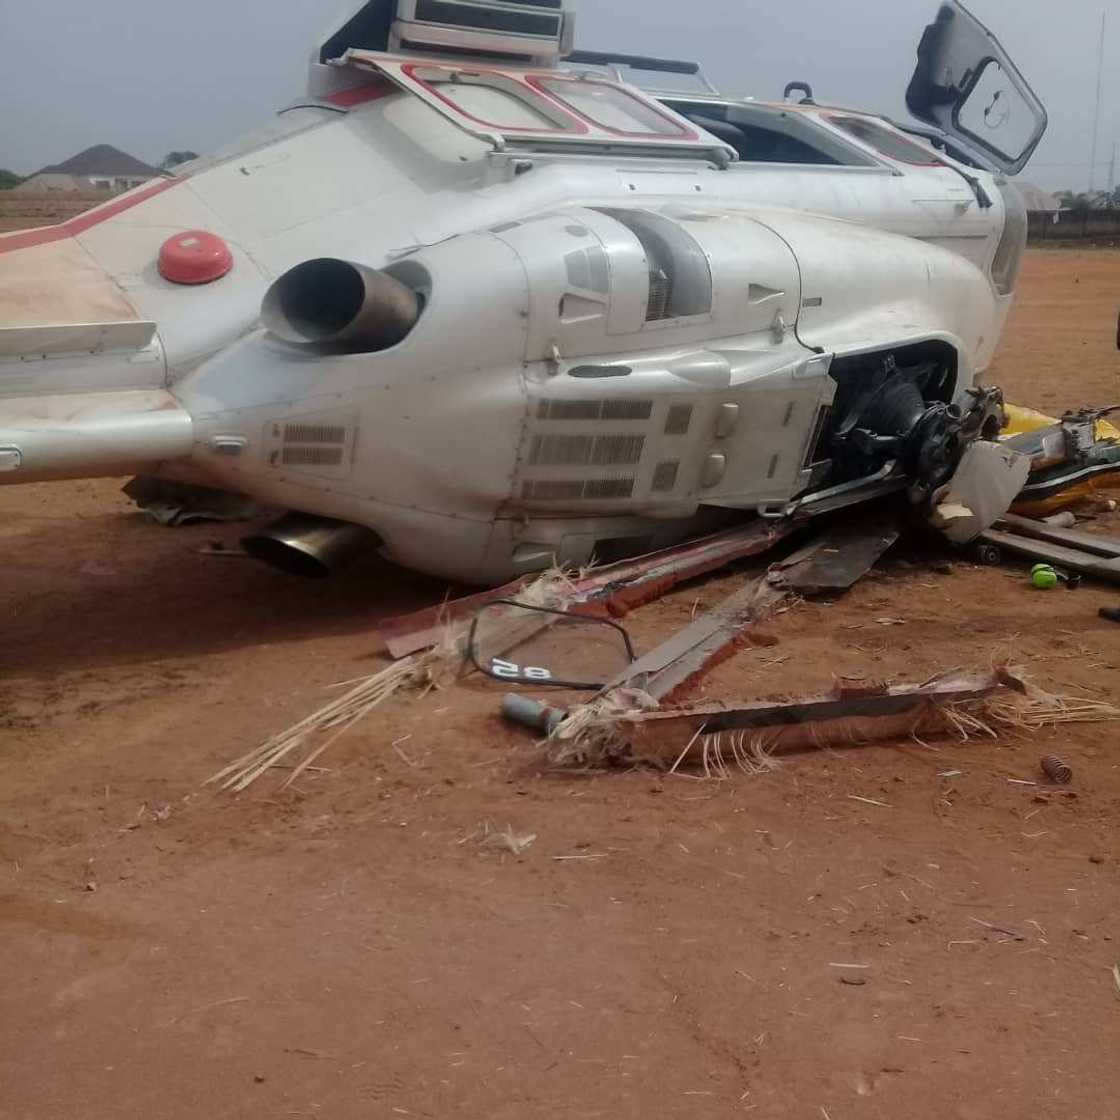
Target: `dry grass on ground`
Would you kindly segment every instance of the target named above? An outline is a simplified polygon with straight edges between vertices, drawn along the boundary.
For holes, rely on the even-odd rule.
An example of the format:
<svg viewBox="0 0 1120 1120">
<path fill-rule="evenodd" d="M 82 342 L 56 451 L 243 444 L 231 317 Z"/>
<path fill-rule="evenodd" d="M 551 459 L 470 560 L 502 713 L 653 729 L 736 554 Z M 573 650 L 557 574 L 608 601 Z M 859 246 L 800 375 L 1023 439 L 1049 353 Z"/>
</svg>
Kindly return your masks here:
<svg viewBox="0 0 1120 1120">
<path fill-rule="evenodd" d="M 0 191 L 0 233 L 62 222 L 106 201 L 110 196 L 103 192 L 17 191 Z"/>
</svg>

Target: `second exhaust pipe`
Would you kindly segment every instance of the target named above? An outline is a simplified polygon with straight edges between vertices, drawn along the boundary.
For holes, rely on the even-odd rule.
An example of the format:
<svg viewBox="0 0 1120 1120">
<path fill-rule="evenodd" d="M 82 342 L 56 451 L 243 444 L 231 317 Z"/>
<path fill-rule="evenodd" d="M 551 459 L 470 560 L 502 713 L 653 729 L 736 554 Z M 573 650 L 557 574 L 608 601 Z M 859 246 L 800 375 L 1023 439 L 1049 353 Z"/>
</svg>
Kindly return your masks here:
<svg viewBox="0 0 1120 1120">
<path fill-rule="evenodd" d="M 381 542 L 377 534 L 365 526 L 302 514 L 293 513 L 285 516 L 263 531 L 243 539 L 242 546 L 249 555 L 283 571 L 308 578 L 327 578 L 363 555 L 376 550 Z"/>
</svg>

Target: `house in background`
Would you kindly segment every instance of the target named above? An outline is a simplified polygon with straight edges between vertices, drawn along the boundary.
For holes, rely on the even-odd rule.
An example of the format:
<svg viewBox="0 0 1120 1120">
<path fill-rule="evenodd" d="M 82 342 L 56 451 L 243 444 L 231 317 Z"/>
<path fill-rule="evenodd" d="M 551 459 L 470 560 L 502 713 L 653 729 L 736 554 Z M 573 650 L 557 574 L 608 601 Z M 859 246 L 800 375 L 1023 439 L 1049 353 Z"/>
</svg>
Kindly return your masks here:
<svg viewBox="0 0 1120 1120">
<path fill-rule="evenodd" d="M 1032 183 L 1019 181 L 1015 181 L 1014 185 L 1024 200 L 1028 213 L 1055 214 L 1062 208 L 1061 202 L 1054 194 L 1044 191 Z"/>
<path fill-rule="evenodd" d="M 110 145 L 100 144 L 86 149 L 62 163 L 45 167 L 30 176 L 13 189 L 19 191 L 69 191 L 117 193 L 143 184 L 161 175 L 158 169 Z"/>
</svg>

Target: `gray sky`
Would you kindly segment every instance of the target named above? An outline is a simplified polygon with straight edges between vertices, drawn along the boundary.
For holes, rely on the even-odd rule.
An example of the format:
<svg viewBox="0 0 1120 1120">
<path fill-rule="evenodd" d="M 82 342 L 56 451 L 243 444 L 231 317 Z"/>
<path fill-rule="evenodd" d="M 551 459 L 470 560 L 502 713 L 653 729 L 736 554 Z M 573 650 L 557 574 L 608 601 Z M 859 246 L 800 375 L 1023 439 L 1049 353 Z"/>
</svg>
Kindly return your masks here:
<svg viewBox="0 0 1120 1120">
<path fill-rule="evenodd" d="M 172 148 L 211 149 L 248 129 L 301 92 L 307 56 L 320 31 L 338 12 L 337 0 L 0 0 L 0 166 L 25 174 L 103 141 L 154 163 Z M 778 4 L 748 0 L 576 0 L 579 46 L 696 58 L 724 92 L 778 99 L 787 80 L 811 81 L 819 98 L 903 116 L 903 92 L 913 67 L 916 39 L 937 8 L 937 0 L 791 0 Z M 1097 187 L 1104 187 L 1114 138 L 1120 142 L 1120 11 L 1111 0 L 972 0 L 973 11 L 995 31 L 1048 107 L 1051 121 L 1048 136 L 1023 176 L 1048 188 L 1086 189 L 1101 10 L 1112 7 L 1107 46 Z"/>
</svg>

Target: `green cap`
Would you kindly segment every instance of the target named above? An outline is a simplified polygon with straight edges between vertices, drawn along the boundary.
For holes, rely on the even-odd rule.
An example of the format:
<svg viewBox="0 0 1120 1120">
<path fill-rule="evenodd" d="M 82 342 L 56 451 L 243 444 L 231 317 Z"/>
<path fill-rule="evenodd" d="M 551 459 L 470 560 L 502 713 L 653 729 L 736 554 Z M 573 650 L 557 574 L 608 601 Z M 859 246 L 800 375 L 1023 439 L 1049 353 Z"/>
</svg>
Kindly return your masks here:
<svg viewBox="0 0 1120 1120">
<path fill-rule="evenodd" d="M 1034 587 L 1038 589 L 1051 589 L 1057 586 L 1059 578 L 1055 570 L 1051 567 L 1047 565 L 1037 565 L 1032 571 L 1031 576 Z"/>
</svg>

